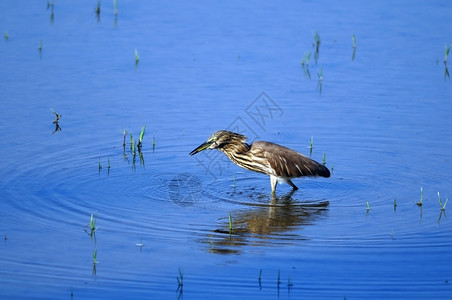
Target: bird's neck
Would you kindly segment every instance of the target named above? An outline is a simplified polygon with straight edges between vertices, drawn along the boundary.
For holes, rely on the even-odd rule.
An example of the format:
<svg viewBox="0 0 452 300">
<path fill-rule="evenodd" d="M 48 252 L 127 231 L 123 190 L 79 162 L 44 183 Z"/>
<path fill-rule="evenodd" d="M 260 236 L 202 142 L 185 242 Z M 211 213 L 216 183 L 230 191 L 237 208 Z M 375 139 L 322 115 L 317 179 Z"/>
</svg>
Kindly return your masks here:
<svg viewBox="0 0 452 300">
<path fill-rule="evenodd" d="M 235 161 L 235 156 L 238 154 L 244 154 L 250 150 L 250 145 L 244 142 L 240 142 L 242 143 L 232 144 L 228 144 L 221 148 L 220 150 L 228 156 L 231 160 Z"/>
</svg>

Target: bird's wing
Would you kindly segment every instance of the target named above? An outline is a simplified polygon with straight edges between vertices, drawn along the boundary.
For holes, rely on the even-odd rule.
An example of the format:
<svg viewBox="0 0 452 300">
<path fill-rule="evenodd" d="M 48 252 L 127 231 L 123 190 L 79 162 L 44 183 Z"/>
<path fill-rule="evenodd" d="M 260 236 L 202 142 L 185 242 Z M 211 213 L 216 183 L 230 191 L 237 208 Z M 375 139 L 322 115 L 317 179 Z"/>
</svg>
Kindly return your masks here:
<svg viewBox="0 0 452 300">
<path fill-rule="evenodd" d="M 289 148 L 277 144 L 261 141 L 252 143 L 251 150 L 256 156 L 265 157 L 270 167 L 269 170 L 269 174 L 280 177 L 291 178 L 306 176 L 318 176 L 329 177 L 331 172 L 323 165 Z"/>
</svg>

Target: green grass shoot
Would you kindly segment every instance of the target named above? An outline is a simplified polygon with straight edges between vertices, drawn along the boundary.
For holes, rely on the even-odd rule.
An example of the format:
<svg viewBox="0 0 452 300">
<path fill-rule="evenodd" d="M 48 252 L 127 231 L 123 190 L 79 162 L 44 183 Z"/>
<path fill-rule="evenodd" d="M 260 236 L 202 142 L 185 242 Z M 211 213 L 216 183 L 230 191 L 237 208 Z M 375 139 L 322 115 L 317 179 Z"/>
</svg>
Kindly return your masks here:
<svg viewBox="0 0 452 300">
<path fill-rule="evenodd" d="M 314 148 L 313 147 L 313 136 L 311 136 L 310 141 L 310 149 Z"/>
<path fill-rule="evenodd" d="M 370 209 L 370 206 L 368 201 L 366 201 L 367 211 L 367 213 Z"/>
<path fill-rule="evenodd" d="M 135 152 L 135 143 L 133 138 L 133 134 L 131 132 L 130 137 L 130 143 L 131 151 L 134 152 Z"/>
<path fill-rule="evenodd" d="M 108 171 L 109 171 L 111 167 L 110 162 L 110 158 L 108 158 L 107 165 L 107 167 Z"/>
<path fill-rule="evenodd" d="M 117 0 L 113 0 L 114 11 L 114 15 L 117 15 L 118 13 L 118 2 Z"/>
<path fill-rule="evenodd" d="M 98 166 L 99 172 L 102 168 L 101 159 L 99 158 Z"/>
<path fill-rule="evenodd" d="M 155 149 L 155 144 L 156 146 L 155 140 L 155 136 L 153 136 L 153 144 L 152 142 L 153 152 Z"/>
<path fill-rule="evenodd" d="M 125 150 L 126 141 L 127 131 L 125 128 L 123 131 L 123 147 Z"/>
<path fill-rule="evenodd" d="M 421 186 L 420 195 L 420 200 L 416 203 L 418 206 L 422 206 L 423 202 L 423 189 Z"/>
<path fill-rule="evenodd" d="M 356 48 L 357 47 L 356 43 L 356 39 L 355 34 L 352 34 L 352 36 L 353 48 Z"/>
<path fill-rule="evenodd" d="M 443 203 L 440 196 L 440 193 L 439 192 L 437 193 L 438 197 L 439 204 L 441 208 L 441 210 L 445 210 L 447 202 L 448 202 L 448 197 L 446 200 L 444 204 Z"/>
<path fill-rule="evenodd" d="M 101 11 L 101 1 L 99 1 L 98 0 L 97 5 L 95 9 L 95 12 L 97 16 L 99 16 Z"/>
<path fill-rule="evenodd" d="M 229 228 L 230 234 L 232 231 L 232 227 L 233 229 L 232 222 L 232 217 L 230 213 L 229 216 Z"/>
<path fill-rule="evenodd" d="M 321 40 L 320 42 L 320 37 L 318 33 L 318 31 L 316 31 L 313 36 L 315 44 L 316 52 L 318 52 L 320 46 Z"/>
<path fill-rule="evenodd" d="M 445 56 L 443 61 L 445 65 L 447 63 L 448 57 L 451 47 L 452 46 L 448 46 L 446 43 L 445 48 Z"/>
<path fill-rule="evenodd" d="M 302 66 L 306 66 L 304 65 L 308 66 L 310 61 L 311 56 L 311 52 L 305 52 L 304 56 L 301 62 Z"/>
<path fill-rule="evenodd" d="M 143 126 L 141 129 L 140 135 L 139 138 L 139 143 L 141 144 L 142 141 L 145 133 L 146 127 L 147 126 Z"/>
<path fill-rule="evenodd" d="M 259 274 L 258 281 L 261 282 L 262 274 L 262 269 L 260 269 Z"/>
<path fill-rule="evenodd" d="M 140 59 L 139 54 L 136 48 L 135 49 L 135 64 L 139 64 L 138 63 Z"/>
<path fill-rule="evenodd" d="M 181 288 L 182 287 L 184 283 L 183 284 L 183 279 L 184 273 L 183 275 L 183 271 L 179 266 L 179 277 L 176 277 L 178 284 L 178 288 Z"/>
<path fill-rule="evenodd" d="M 322 67 L 320 67 L 318 73 L 318 77 L 319 81 L 322 81 L 323 79 L 323 72 Z"/>
<path fill-rule="evenodd" d="M 97 216 L 96 216 L 92 214 L 91 213 L 90 223 L 89 223 L 91 231 L 92 232 L 96 230 L 96 226 Z"/>
<path fill-rule="evenodd" d="M 97 250 L 96 248 L 93 252 L 93 264 L 98 264 L 99 263 L 97 259 Z"/>
<path fill-rule="evenodd" d="M 324 166 L 326 163 L 326 153 L 323 154 L 323 159 L 322 160 Z"/>
</svg>

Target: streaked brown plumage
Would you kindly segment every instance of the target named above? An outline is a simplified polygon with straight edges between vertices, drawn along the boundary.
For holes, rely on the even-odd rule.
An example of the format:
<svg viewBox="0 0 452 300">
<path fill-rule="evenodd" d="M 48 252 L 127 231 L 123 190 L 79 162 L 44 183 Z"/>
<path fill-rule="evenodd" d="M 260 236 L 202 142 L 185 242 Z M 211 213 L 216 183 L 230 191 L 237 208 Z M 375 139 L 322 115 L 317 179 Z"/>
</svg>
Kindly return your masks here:
<svg viewBox="0 0 452 300">
<path fill-rule="evenodd" d="M 246 169 L 270 175 L 272 192 L 274 194 L 277 183 L 282 181 L 288 183 L 294 190 L 299 189 L 292 183 L 291 179 L 304 176 L 315 176 L 330 177 L 330 172 L 327 167 L 293 150 L 283 146 L 269 142 L 261 141 L 257 141 L 250 145 L 246 143 L 246 136 L 237 133 L 221 130 L 212 134 L 209 139 L 191 152 L 190 156 L 207 149 L 218 149 L 227 155 L 230 160 L 239 166 Z"/>
</svg>

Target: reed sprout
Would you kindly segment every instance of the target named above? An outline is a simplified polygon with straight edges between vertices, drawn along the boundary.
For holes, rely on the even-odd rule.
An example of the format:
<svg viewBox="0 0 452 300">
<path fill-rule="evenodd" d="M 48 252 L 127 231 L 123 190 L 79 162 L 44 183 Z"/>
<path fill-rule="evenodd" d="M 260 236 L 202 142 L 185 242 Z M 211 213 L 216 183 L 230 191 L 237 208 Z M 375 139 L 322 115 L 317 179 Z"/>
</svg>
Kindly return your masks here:
<svg viewBox="0 0 452 300">
<path fill-rule="evenodd" d="M 417 202 L 416 203 L 420 208 L 423 204 L 423 187 L 421 187 L 420 192 L 420 200 Z"/>
<path fill-rule="evenodd" d="M 439 204 L 441 208 L 441 210 L 443 210 L 444 211 L 446 207 L 447 201 L 448 203 L 448 197 L 444 203 L 443 205 L 443 203 L 440 196 L 440 193 L 439 192 L 437 193 L 438 197 Z"/>
<path fill-rule="evenodd" d="M 153 136 L 153 144 L 152 142 L 153 153 L 155 150 L 156 143 L 155 140 L 155 136 Z"/>
<path fill-rule="evenodd" d="M 114 15 L 117 15 L 118 13 L 118 2 L 117 0 L 113 0 L 114 11 Z"/>
<path fill-rule="evenodd" d="M 369 212 L 370 208 L 369 202 L 367 201 L 366 200 L 366 204 L 367 210 L 366 208 L 367 214 Z"/>
<path fill-rule="evenodd" d="M 101 8 L 101 1 L 98 1 L 95 9 L 95 12 L 98 18 L 100 16 Z"/>
<path fill-rule="evenodd" d="M 356 48 L 357 47 L 356 43 L 356 39 L 355 34 L 352 34 L 352 38 L 353 48 Z"/>
<path fill-rule="evenodd" d="M 230 213 L 229 215 L 229 230 L 231 234 L 232 232 L 233 227 L 232 222 L 232 217 Z"/>
<path fill-rule="evenodd" d="M 96 248 L 93 252 L 93 264 L 98 264 L 99 262 L 97 259 L 97 250 Z"/>
<path fill-rule="evenodd" d="M 96 226 L 97 216 L 96 216 L 92 214 L 91 215 L 90 221 L 89 225 L 91 230 L 91 232 L 95 231 L 97 227 Z"/>
<path fill-rule="evenodd" d="M 138 65 L 140 59 L 139 54 L 136 48 L 135 49 L 135 64 Z"/>
<path fill-rule="evenodd" d="M 323 154 L 323 159 L 322 160 L 324 166 L 326 163 L 326 153 Z"/>
<path fill-rule="evenodd" d="M 142 145 L 142 141 L 145 133 L 146 127 L 147 126 L 143 126 L 141 129 L 138 142 L 137 145 L 138 151 L 141 152 Z"/>
<path fill-rule="evenodd" d="M 301 63 L 304 68 L 305 66 L 308 67 L 310 60 L 311 56 L 311 52 L 305 52 L 304 57 L 302 59 Z"/>
<path fill-rule="evenodd" d="M 314 55 L 315 63 L 317 64 L 319 57 L 319 51 L 321 40 L 320 42 L 320 37 L 317 31 L 314 34 L 314 43 L 315 51 Z"/>
<path fill-rule="evenodd" d="M 445 56 L 443 61 L 445 65 L 447 63 L 448 57 L 451 47 L 449 44 L 449 47 L 446 43 L 445 48 Z"/>
</svg>

